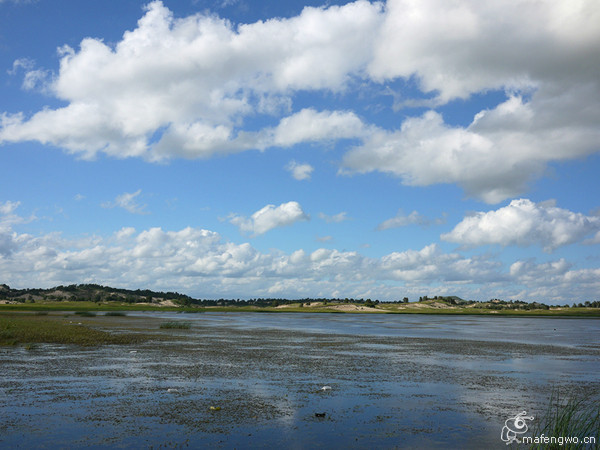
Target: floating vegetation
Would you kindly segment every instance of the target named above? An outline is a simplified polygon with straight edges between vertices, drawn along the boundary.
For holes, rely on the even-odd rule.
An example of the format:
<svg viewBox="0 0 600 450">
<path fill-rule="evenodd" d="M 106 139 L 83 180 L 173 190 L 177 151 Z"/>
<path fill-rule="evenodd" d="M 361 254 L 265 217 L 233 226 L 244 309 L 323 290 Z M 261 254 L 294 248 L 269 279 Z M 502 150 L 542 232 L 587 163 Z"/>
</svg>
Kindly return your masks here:
<svg viewBox="0 0 600 450">
<path fill-rule="evenodd" d="M 126 313 L 121 311 L 109 311 L 105 313 L 105 316 L 126 316 Z"/>
<path fill-rule="evenodd" d="M 161 330 L 162 329 L 190 329 L 191 325 L 190 323 L 182 322 L 165 322 L 160 325 Z"/>
</svg>

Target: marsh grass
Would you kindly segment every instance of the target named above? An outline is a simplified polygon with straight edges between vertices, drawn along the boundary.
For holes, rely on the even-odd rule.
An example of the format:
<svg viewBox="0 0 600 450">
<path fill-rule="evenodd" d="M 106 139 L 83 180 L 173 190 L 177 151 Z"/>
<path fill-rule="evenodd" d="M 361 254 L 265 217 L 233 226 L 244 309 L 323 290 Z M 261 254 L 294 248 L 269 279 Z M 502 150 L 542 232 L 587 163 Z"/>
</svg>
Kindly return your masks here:
<svg viewBox="0 0 600 450">
<path fill-rule="evenodd" d="M 600 402 L 598 397 L 594 398 L 561 398 L 558 392 L 554 391 L 551 396 L 548 408 L 532 432 L 532 436 L 544 436 L 557 438 L 564 437 L 579 437 L 579 444 L 565 442 L 562 446 L 558 443 L 544 444 L 534 444 L 530 449 L 581 449 L 600 448 L 598 441 L 600 437 Z M 584 437 L 594 437 L 597 441 L 595 445 L 582 443 Z"/>
<path fill-rule="evenodd" d="M 180 322 L 167 322 L 160 324 L 160 328 L 163 329 L 190 329 L 191 326 L 190 323 Z"/>
<path fill-rule="evenodd" d="M 97 314 L 95 312 L 91 311 L 76 311 L 74 314 L 85 317 L 95 317 Z"/>
<path fill-rule="evenodd" d="M 115 334 L 72 323 L 56 316 L 41 316 L 25 314 L 0 314 L 0 345 L 16 345 L 23 344 L 30 345 L 41 343 L 74 344 L 84 346 L 94 346 L 106 344 L 126 344 L 139 343 L 147 338 L 137 334 Z"/>
</svg>

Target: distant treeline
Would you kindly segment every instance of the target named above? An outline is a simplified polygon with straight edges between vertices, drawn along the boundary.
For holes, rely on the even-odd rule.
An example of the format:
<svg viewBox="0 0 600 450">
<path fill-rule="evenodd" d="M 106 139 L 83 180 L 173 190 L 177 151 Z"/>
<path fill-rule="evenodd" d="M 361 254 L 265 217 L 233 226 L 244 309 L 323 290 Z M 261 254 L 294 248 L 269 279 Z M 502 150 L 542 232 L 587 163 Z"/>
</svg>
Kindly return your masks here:
<svg viewBox="0 0 600 450">
<path fill-rule="evenodd" d="M 134 290 L 115 288 L 94 284 L 74 284 L 66 286 L 61 285 L 48 289 L 31 288 L 25 289 L 13 289 L 3 283 L 0 287 L 0 300 L 12 300 L 24 302 L 47 301 L 91 301 L 96 302 L 115 301 L 131 303 L 141 303 L 146 302 L 150 303 L 170 300 L 178 304 L 190 304 L 198 301 L 191 297 L 177 292 L 158 292 L 146 289 L 142 290 L 140 289 Z"/>
<path fill-rule="evenodd" d="M 34 288 L 20 289 L 14 289 L 3 283 L 0 287 L 0 300 L 8 300 L 21 302 L 50 301 L 90 301 L 97 302 L 116 301 L 130 303 L 160 303 L 168 299 L 181 306 L 257 306 L 261 307 L 291 304 L 304 304 L 316 302 L 325 303 L 345 303 L 364 304 L 368 306 L 374 306 L 380 303 L 380 300 L 345 298 L 309 298 L 292 300 L 283 298 L 255 298 L 246 300 L 242 299 L 198 299 L 176 292 L 164 292 L 145 289 L 132 290 L 105 286 L 94 284 L 74 284 L 66 286 L 61 285 L 47 289 Z M 404 298 L 404 303 L 408 302 L 408 298 Z"/>
<path fill-rule="evenodd" d="M 66 286 L 61 285 L 48 289 L 14 289 L 5 284 L 0 284 L 0 300 L 4 300 L 28 303 L 43 301 L 81 301 L 106 302 L 115 301 L 129 303 L 160 303 L 166 301 L 172 301 L 175 305 L 204 307 L 211 306 L 243 306 L 272 307 L 291 304 L 301 306 L 317 302 L 325 305 L 347 303 L 375 307 L 381 302 L 377 299 L 335 298 L 312 298 L 296 299 L 274 298 L 232 299 L 196 299 L 184 294 L 176 292 L 165 292 L 139 289 L 133 290 L 109 287 L 96 284 L 74 284 Z M 545 303 L 495 299 L 485 302 L 470 300 L 464 300 L 456 296 L 430 296 L 419 297 L 419 302 L 433 303 L 438 302 L 456 306 L 465 306 L 472 305 L 476 308 L 497 309 L 521 309 L 525 310 L 536 309 L 547 309 L 551 307 Z M 563 308 L 576 307 L 600 308 L 600 301 L 587 301 L 582 303 L 564 304 Z M 409 299 L 405 297 L 398 300 L 384 303 L 409 303 Z"/>
</svg>

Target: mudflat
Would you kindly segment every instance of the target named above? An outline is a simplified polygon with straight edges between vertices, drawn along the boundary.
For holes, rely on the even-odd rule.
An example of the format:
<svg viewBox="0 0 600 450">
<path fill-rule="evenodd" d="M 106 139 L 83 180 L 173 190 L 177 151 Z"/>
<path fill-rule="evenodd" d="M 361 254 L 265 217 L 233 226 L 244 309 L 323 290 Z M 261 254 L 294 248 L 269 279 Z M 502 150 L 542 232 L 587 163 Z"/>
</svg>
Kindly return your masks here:
<svg viewBox="0 0 600 450">
<path fill-rule="evenodd" d="M 0 447 L 22 446 L 27 448 L 84 446 L 95 448 L 185 447 L 214 446 L 226 448 L 286 446 L 292 448 L 400 448 L 418 445 L 428 447 L 503 448 L 500 433 L 505 420 L 524 409 L 535 416 L 546 410 L 552 390 L 590 398 L 600 394 L 600 347 L 595 332 L 588 341 L 581 338 L 600 327 L 593 319 L 512 319 L 509 331 L 501 321 L 478 322 L 487 318 L 470 317 L 460 325 L 453 318 L 427 317 L 345 315 L 243 314 L 141 314 L 118 317 L 79 317 L 74 325 L 118 335 L 140 335 L 140 339 L 102 345 L 43 344 L 0 347 L 0 410 L 4 419 L 0 425 Z M 537 338 L 530 328 L 549 329 L 556 339 Z M 160 327 L 176 321 L 187 326 Z"/>
</svg>

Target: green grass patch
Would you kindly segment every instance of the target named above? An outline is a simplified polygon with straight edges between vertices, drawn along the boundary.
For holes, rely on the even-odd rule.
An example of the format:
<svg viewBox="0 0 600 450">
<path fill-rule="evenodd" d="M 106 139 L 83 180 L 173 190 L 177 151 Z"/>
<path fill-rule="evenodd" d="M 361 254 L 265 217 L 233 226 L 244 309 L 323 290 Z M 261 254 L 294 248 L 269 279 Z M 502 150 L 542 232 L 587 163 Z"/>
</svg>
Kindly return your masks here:
<svg viewBox="0 0 600 450">
<path fill-rule="evenodd" d="M 43 316 L 24 314 L 0 314 L 0 345 L 11 345 L 45 343 L 68 344 L 74 344 L 84 346 L 94 346 L 108 344 L 132 344 L 147 340 L 144 336 L 136 334 L 116 334 L 91 328 L 91 327 L 77 324 L 58 316 Z"/>
<path fill-rule="evenodd" d="M 182 322 L 167 322 L 160 324 L 160 328 L 163 329 L 190 329 L 191 325 L 190 323 Z"/>
</svg>

